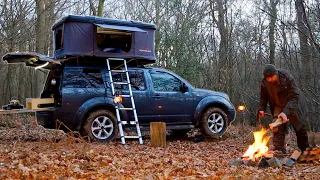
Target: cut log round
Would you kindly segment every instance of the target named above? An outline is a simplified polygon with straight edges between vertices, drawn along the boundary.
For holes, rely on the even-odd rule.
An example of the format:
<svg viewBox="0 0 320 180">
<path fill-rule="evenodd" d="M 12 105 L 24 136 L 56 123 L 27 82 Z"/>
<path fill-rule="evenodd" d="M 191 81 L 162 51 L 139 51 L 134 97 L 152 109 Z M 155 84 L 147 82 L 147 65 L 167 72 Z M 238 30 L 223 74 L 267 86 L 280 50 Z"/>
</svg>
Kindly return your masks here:
<svg viewBox="0 0 320 180">
<path fill-rule="evenodd" d="M 152 122 L 150 123 L 150 127 L 151 145 L 153 147 L 166 147 L 166 123 L 162 122 Z"/>
</svg>

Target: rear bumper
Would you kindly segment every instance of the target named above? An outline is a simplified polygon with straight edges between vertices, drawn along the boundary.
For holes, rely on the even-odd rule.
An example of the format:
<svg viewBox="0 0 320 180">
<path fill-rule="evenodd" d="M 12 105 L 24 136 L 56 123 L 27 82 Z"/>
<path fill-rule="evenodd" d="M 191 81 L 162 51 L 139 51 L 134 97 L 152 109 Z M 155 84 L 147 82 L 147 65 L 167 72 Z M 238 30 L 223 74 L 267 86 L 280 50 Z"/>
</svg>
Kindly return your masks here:
<svg viewBox="0 0 320 180">
<path fill-rule="evenodd" d="M 44 128 L 55 129 L 55 124 L 53 116 L 54 116 L 53 111 L 37 111 L 36 113 L 36 117 L 38 124 L 43 126 Z"/>
</svg>

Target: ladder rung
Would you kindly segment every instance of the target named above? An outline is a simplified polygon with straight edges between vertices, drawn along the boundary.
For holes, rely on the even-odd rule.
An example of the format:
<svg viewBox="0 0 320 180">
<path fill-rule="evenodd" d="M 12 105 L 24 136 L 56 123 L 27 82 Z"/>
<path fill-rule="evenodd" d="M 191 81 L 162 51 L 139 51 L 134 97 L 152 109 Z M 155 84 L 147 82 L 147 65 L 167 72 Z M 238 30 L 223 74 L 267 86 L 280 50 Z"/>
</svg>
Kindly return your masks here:
<svg viewBox="0 0 320 180">
<path fill-rule="evenodd" d="M 127 71 L 123 70 L 110 70 L 113 72 L 118 72 L 123 73 Z"/>
<path fill-rule="evenodd" d="M 141 138 L 138 136 L 123 136 L 126 138 Z"/>
<path fill-rule="evenodd" d="M 133 125 L 136 124 L 140 124 L 138 122 L 134 121 L 129 121 L 129 124 Z M 128 124 L 128 121 L 119 121 L 124 125 Z"/>
<path fill-rule="evenodd" d="M 131 95 L 119 95 L 122 97 L 131 97 Z"/>
<path fill-rule="evenodd" d="M 113 84 L 124 85 L 128 85 L 130 83 L 124 82 L 112 82 Z"/>
<path fill-rule="evenodd" d="M 118 108 L 121 110 L 134 110 L 134 108 Z"/>
<path fill-rule="evenodd" d="M 129 90 L 130 94 L 128 95 L 129 94 L 122 95 L 118 93 L 114 94 L 116 96 L 127 97 L 131 97 L 132 105 L 132 107 L 130 108 L 120 108 L 116 105 L 115 105 L 117 112 L 118 128 L 119 126 L 120 135 L 122 144 L 125 144 L 125 138 L 138 138 L 140 144 L 143 144 L 143 142 L 139 124 L 136 113 L 133 96 L 132 95 L 132 91 L 130 87 Z M 119 85 L 129 85 L 131 84 L 127 82 L 113 82 L 112 73 L 113 72 L 125 73 L 128 80 L 130 82 L 129 80 L 129 76 L 127 68 L 127 63 L 125 59 L 117 58 L 107 58 L 107 62 L 109 77 L 111 84 L 112 92 L 114 93 L 115 91 L 115 87 L 113 86 L 114 84 Z M 133 110 L 133 111 L 135 115 L 135 121 L 122 121 L 120 116 L 119 114 L 119 110 Z M 133 136 L 125 136 L 123 130 L 122 124 L 125 125 L 129 123 L 133 125 L 135 124 L 136 126 L 137 135 Z M 124 69 L 126 70 L 116 68 L 112 70 L 110 67 L 109 60 L 121 60 L 123 61 Z"/>
<path fill-rule="evenodd" d="M 126 59 L 120 58 L 108 58 L 108 60 L 119 60 L 124 61 Z"/>
</svg>

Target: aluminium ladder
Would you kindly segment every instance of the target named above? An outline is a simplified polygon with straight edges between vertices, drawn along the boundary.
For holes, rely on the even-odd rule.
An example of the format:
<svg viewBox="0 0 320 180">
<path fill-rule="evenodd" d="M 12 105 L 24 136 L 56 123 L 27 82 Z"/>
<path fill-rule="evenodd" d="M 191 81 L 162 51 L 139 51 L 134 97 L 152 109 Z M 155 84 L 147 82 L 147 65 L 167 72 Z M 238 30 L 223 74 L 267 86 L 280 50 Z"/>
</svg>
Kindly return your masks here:
<svg viewBox="0 0 320 180">
<path fill-rule="evenodd" d="M 141 133 L 138 119 L 134 101 L 132 90 L 130 83 L 130 80 L 126 60 L 121 58 L 107 58 L 107 62 L 108 70 L 110 81 L 111 86 L 112 94 L 114 97 L 116 96 L 115 87 L 114 85 L 117 84 L 124 85 L 128 85 L 129 93 L 129 95 L 125 95 L 119 94 L 117 95 L 120 96 L 130 98 L 131 103 L 132 107 L 128 108 L 120 108 L 117 103 L 115 104 L 117 121 L 118 121 L 118 125 L 122 144 L 125 144 L 125 138 L 138 138 L 140 144 L 143 144 L 142 136 Z M 132 110 L 134 115 L 134 121 L 129 121 L 130 124 L 134 124 L 136 125 L 136 129 L 138 136 L 125 136 L 124 133 L 122 125 L 126 124 L 129 122 L 126 121 L 122 121 L 121 118 L 120 114 L 120 110 L 125 110 L 127 111 Z M 126 75 L 126 82 L 115 82 L 113 81 L 112 72 L 125 73 Z M 112 70 L 110 67 L 110 61 L 123 61 L 124 70 Z"/>
</svg>

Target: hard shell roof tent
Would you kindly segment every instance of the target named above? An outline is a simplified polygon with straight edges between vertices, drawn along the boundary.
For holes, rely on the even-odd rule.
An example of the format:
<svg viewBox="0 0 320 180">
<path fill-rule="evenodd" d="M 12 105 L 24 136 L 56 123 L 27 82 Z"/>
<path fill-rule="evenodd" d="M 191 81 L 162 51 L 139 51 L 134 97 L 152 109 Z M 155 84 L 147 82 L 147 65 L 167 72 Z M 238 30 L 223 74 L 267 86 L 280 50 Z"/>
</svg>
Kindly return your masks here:
<svg viewBox="0 0 320 180">
<path fill-rule="evenodd" d="M 118 20 L 93 16 L 87 16 L 69 15 L 60 19 L 51 27 L 54 32 L 54 59 L 64 59 L 72 56 L 73 57 L 77 56 L 109 57 L 131 59 L 139 60 L 141 64 L 148 64 L 155 63 L 154 42 L 154 33 L 156 29 L 155 25 L 153 24 L 146 23 L 135 21 Z"/>
</svg>

